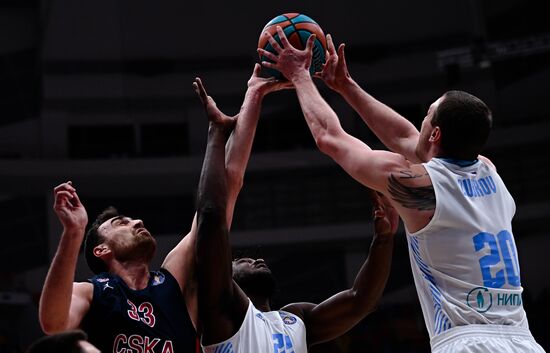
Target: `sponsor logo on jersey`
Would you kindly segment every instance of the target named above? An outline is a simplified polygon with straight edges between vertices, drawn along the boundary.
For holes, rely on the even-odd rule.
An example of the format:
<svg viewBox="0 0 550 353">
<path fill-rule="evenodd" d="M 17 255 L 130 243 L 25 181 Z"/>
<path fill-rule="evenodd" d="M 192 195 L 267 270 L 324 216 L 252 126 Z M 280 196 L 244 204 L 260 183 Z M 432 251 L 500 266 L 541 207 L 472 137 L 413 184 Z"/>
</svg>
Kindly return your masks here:
<svg viewBox="0 0 550 353">
<path fill-rule="evenodd" d="M 155 286 L 161 284 L 165 281 L 165 276 L 163 273 L 159 272 L 154 272 L 153 277 L 152 285 Z"/>
<path fill-rule="evenodd" d="M 290 325 L 295 324 L 297 320 L 296 317 L 292 316 L 279 312 L 281 318 L 285 324 Z"/>
<path fill-rule="evenodd" d="M 478 312 L 481 313 L 487 312 L 492 306 L 503 307 L 511 306 L 514 307 L 522 306 L 522 299 L 520 293 L 492 293 L 487 287 L 476 287 L 469 292 L 467 298 L 467 305 Z"/>
<path fill-rule="evenodd" d="M 469 292 L 467 298 L 467 305 L 472 308 L 478 312 L 483 313 L 489 310 L 493 303 L 493 297 L 491 292 L 487 288 L 483 287 L 476 287 Z"/>
<path fill-rule="evenodd" d="M 103 286 L 103 290 L 105 291 L 107 289 L 114 289 L 114 287 L 110 286 L 109 282 L 106 282 Z"/>
<path fill-rule="evenodd" d="M 265 322 L 266 322 L 266 321 L 262 314 L 261 313 L 257 313 L 255 316 Z"/>
<path fill-rule="evenodd" d="M 104 283 L 109 281 L 111 279 L 107 278 L 98 278 L 95 280 L 99 283 Z"/>
</svg>

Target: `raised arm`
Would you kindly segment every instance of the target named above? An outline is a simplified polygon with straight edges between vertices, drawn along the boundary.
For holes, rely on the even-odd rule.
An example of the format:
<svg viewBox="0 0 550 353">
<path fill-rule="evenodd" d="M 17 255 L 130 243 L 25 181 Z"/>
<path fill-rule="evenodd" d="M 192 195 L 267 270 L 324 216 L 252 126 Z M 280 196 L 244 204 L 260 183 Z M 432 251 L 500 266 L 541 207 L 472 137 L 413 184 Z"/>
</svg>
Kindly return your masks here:
<svg viewBox="0 0 550 353">
<path fill-rule="evenodd" d="M 403 155 L 409 160 L 416 163 L 421 162 L 416 155 L 415 151 L 419 136 L 419 132 L 412 123 L 398 113 L 363 90 L 355 80 L 350 76 L 345 59 L 345 44 L 340 44 L 337 52 L 330 34 L 327 37 L 327 58 L 322 71 L 315 75 L 320 78 L 332 89 L 341 94 L 344 98 L 354 109 L 368 126 L 382 142 L 384 145 L 392 151 Z"/>
<path fill-rule="evenodd" d="M 249 158 L 256 129 L 260 114 L 263 98 L 270 92 L 292 87 L 289 82 L 283 82 L 270 78 L 263 78 L 259 76 L 261 67 L 257 64 L 248 82 L 248 87 L 238 117 L 236 124 L 227 143 L 225 155 L 225 162 L 227 174 L 228 199 L 226 209 L 226 219 L 229 229 L 232 222 L 234 207 L 239 193 L 242 187 L 244 175 Z M 196 240 L 197 224 L 195 215 L 189 232 L 167 256 L 162 266 L 171 272 L 178 281 L 186 297 L 187 307 L 193 322 L 197 328 L 196 288 L 196 280 L 194 276 L 195 253 L 194 246 Z M 230 117 L 220 111 L 215 102 L 208 94 L 201 80 L 197 79 L 194 83 L 194 88 L 210 120 L 234 119 L 237 117 Z"/>
<path fill-rule="evenodd" d="M 291 45 L 280 27 L 277 28 L 280 44 L 268 34 L 268 39 L 276 54 L 260 49 L 260 53 L 273 62 L 261 62 L 264 66 L 278 70 L 293 83 L 306 121 L 319 149 L 333 159 L 351 176 L 364 185 L 391 197 L 392 204 L 397 210 L 410 231 L 415 231 L 422 228 L 433 214 L 435 206 L 435 197 L 429 176 L 422 165 L 414 165 L 402 155 L 393 152 L 372 150 L 369 146 L 344 131 L 336 114 L 320 94 L 311 77 L 308 69 L 311 61 L 314 36 L 309 37 L 305 50 L 298 50 Z"/>
<path fill-rule="evenodd" d="M 289 305 L 282 309 L 295 313 L 303 318 L 307 328 L 307 337 L 309 346 L 336 338 L 349 330 L 376 308 L 378 302 L 383 292 L 390 272 L 393 246 L 393 236 L 397 230 L 399 219 L 397 213 L 385 198 L 373 192 L 374 234 L 368 257 L 357 275 L 352 288 L 339 293 L 317 305 L 309 303 L 298 303 Z"/>
<path fill-rule="evenodd" d="M 293 83 L 306 121 L 319 149 L 332 158 L 340 165 L 354 178 L 369 188 L 386 193 L 390 172 L 409 165 L 402 155 L 384 151 L 374 151 L 367 145 L 344 131 L 336 114 L 320 94 L 312 80 L 308 70 L 311 60 L 313 42 L 314 36 L 309 37 L 305 50 L 299 50 L 291 46 L 282 30 L 278 27 L 278 34 L 282 44 L 280 45 L 268 34 L 270 43 L 278 55 L 259 49 L 260 53 L 274 62 L 263 62 L 262 65 L 279 70 L 288 79 Z"/>
<path fill-rule="evenodd" d="M 207 146 L 198 188 L 197 206 L 196 272 L 198 284 L 198 311 L 200 319 L 203 344 L 215 343 L 230 337 L 235 333 L 244 318 L 248 304 L 248 300 L 232 279 L 232 261 L 231 250 L 228 235 L 228 226 L 226 216 L 226 211 L 228 196 L 227 178 L 224 154 L 227 138 L 234 123 L 234 119 L 224 116 L 210 121 Z M 213 116 L 208 114 L 209 120 Z"/>
<path fill-rule="evenodd" d="M 66 330 L 77 328 L 89 308 L 92 298 L 93 288 L 91 283 L 73 283 L 79 250 L 83 240 L 88 219 L 85 208 L 80 201 L 75 189 L 70 181 L 57 186 L 54 190 L 54 210 L 63 226 L 63 232 L 55 255 L 49 269 L 40 298 L 39 309 L 39 318 L 42 329 L 46 334 L 51 334 Z"/>
<path fill-rule="evenodd" d="M 292 88 L 291 82 L 285 81 L 280 81 L 273 78 L 264 78 L 260 77 L 261 65 L 255 64 L 254 71 L 248 82 L 248 88 L 246 92 L 244 100 L 239 113 L 236 125 L 230 137 L 226 147 L 226 155 L 225 159 L 228 185 L 227 222 L 230 229 L 232 222 L 234 209 L 238 195 L 242 187 L 245 172 L 250 156 L 257 125 L 260 115 L 263 98 L 268 94 L 275 91 Z M 206 90 L 200 97 L 208 97 L 208 101 L 213 102 L 211 98 L 206 95 Z"/>
</svg>

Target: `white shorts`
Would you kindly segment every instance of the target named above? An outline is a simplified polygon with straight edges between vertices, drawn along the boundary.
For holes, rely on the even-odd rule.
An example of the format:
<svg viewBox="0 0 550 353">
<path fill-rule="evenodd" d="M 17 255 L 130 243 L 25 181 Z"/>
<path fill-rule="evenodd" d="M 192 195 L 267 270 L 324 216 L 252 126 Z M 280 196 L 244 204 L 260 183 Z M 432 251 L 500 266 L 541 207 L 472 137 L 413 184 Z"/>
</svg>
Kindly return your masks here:
<svg viewBox="0 0 550 353">
<path fill-rule="evenodd" d="M 431 339 L 432 353 L 539 353 L 545 353 L 544 349 L 539 345 L 536 342 L 528 329 L 511 326 L 489 325 L 468 325 L 455 327 Z"/>
</svg>

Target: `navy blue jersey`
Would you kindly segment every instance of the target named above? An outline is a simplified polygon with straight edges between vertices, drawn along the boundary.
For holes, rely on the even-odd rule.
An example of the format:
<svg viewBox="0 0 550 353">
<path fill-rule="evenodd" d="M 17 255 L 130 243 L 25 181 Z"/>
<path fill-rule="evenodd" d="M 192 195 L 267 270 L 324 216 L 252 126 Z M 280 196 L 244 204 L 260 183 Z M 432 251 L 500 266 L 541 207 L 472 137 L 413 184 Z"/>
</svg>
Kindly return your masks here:
<svg viewBox="0 0 550 353">
<path fill-rule="evenodd" d="M 164 268 L 159 271 L 151 272 L 148 286 L 142 290 L 131 290 L 120 277 L 109 273 L 103 273 L 94 277 L 90 281 L 94 287 L 92 304 L 82 323 L 82 329 L 89 335 L 89 341 L 104 353 L 193 353 L 197 351 L 197 336 L 187 311 L 186 303 L 178 283 L 174 277 Z"/>
</svg>

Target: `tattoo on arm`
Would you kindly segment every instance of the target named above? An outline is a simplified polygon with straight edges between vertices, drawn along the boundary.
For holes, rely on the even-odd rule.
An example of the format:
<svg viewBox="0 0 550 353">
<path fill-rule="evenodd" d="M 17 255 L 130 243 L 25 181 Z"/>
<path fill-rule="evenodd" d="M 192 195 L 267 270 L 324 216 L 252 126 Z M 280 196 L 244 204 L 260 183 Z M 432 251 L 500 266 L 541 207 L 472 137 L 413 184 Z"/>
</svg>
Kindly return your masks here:
<svg viewBox="0 0 550 353">
<path fill-rule="evenodd" d="M 417 187 L 413 187 L 404 185 L 392 174 L 389 178 L 389 183 L 388 190 L 394 200 L 398 202 L 403 206 L 407 208 L 420 210 L 421 211 L 431 210 L 435 209 L 436 203 L 434 190 L 432 185 Z M 421 175 L 415 176 L 417 175 L 409 174 L 413 176 L 405 176 L 406 179 L 418 177 Z"/>
</svg>

